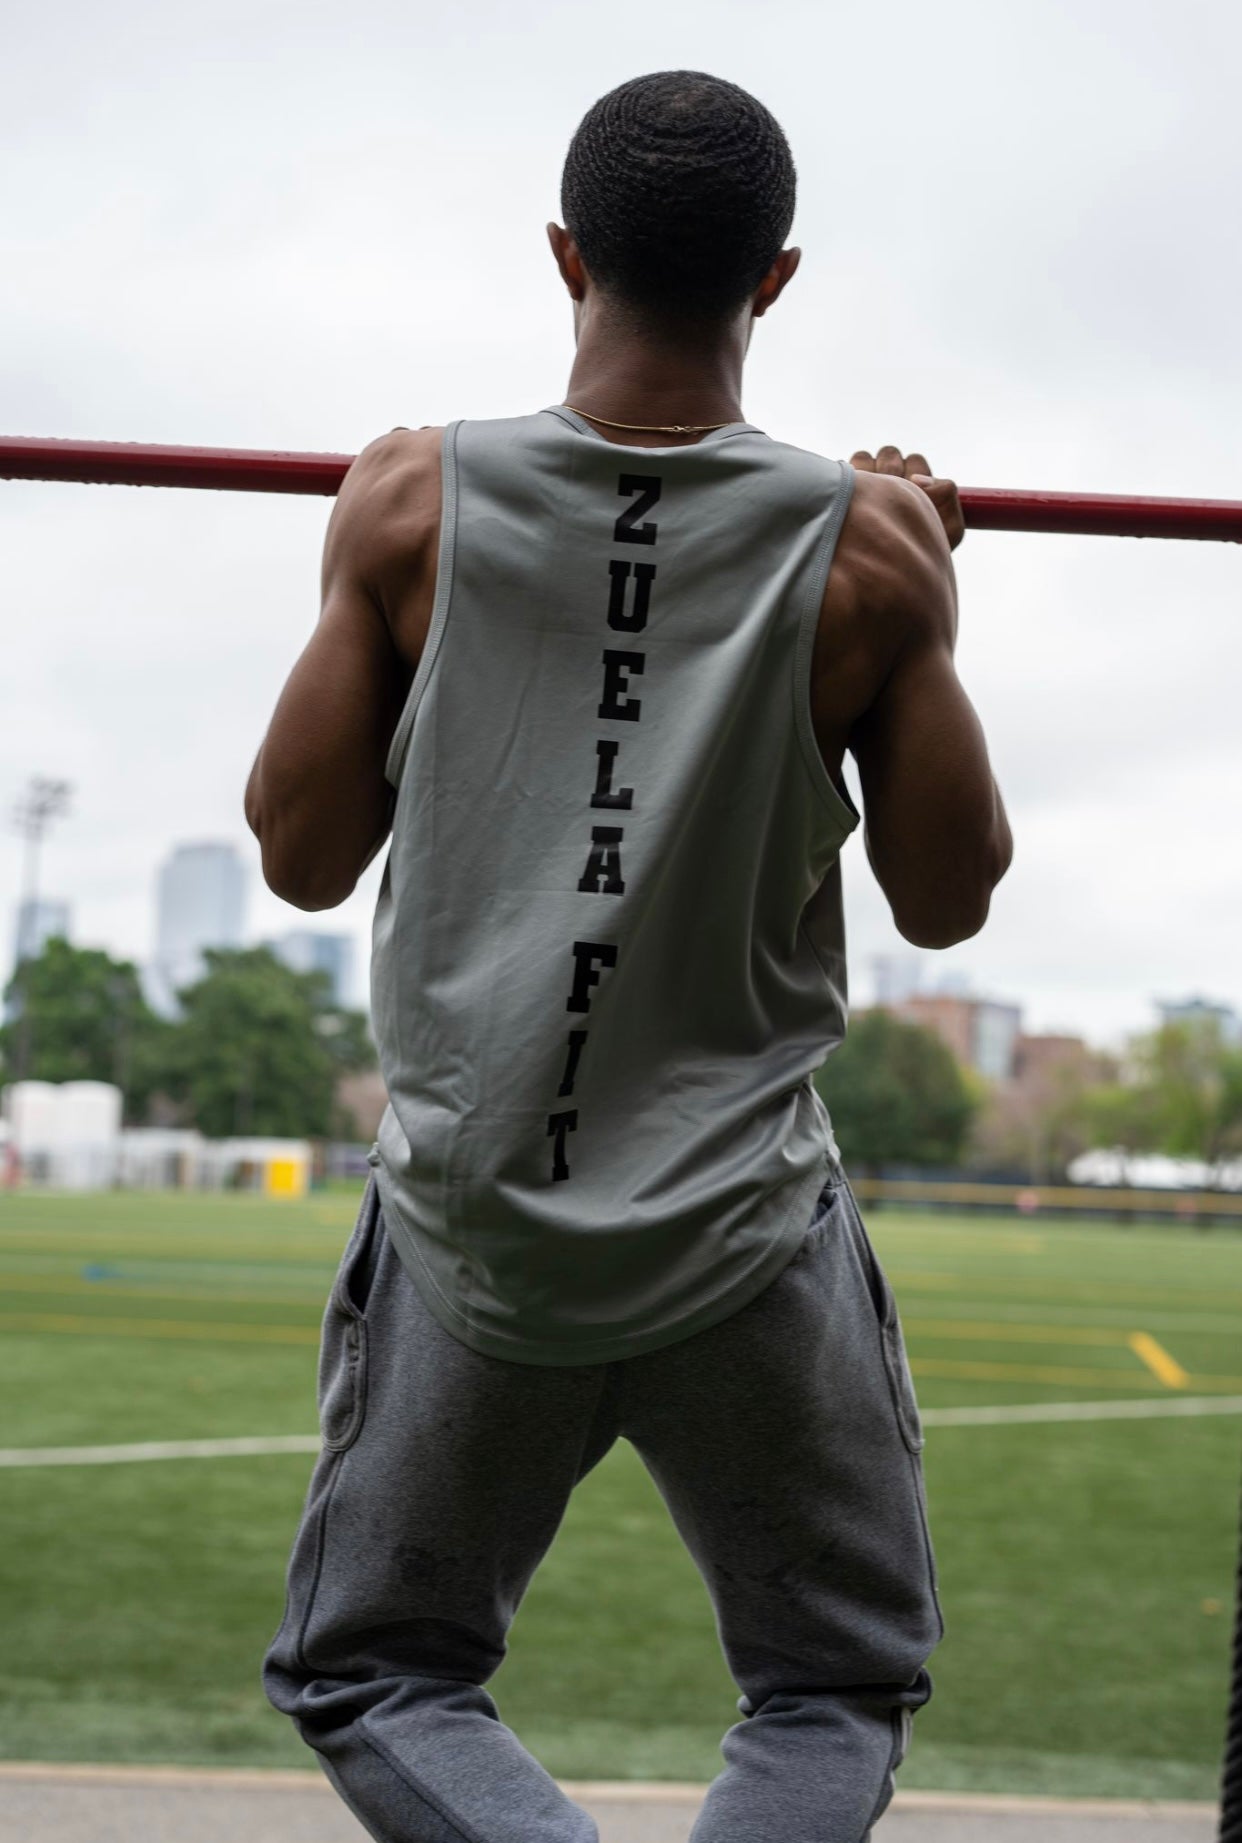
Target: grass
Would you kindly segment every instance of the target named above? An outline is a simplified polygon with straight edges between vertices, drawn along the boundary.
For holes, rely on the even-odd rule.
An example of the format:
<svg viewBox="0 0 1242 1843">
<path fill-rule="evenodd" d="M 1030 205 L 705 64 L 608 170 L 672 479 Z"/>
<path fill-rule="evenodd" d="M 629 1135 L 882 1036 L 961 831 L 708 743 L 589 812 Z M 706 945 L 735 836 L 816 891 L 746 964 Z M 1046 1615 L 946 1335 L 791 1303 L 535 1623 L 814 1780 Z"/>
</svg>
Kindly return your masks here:
<svg viewBox="0 0 1242 1843">
<path fill-rule="evenodd" d="M 947 1632 L 930 1665 L 936 1692 L 918 1716 L 902 1787 L 1213 1799 L 1217 1795 L 1226 1710 L 1237 1529 L 1239 1418 L 1216 1417 L 928 1428 L 924 1466 Z M 304 1455 L 0 1471 L 0 1614 L 8 1638 L 0 1671 L 0 1751 L 8 1758 L 311 1765 L 311 1755 L 261 1695 L 258 1664 L 282 1613 L 284 1567 L 312 1461 Z M 0 1195 L 0 1381 L 5 1445 L 38 1446 L 313 1431 L 318 1326 L 328 1286 L 362 1192 L 359 1180 L 292 1204 L 245 1197 Z M 1135 1228 L 872 1210 L 863 1213 L 899 1299 L 921 1406 L 1242 1393 L 1242 1237 L 1235 1229 Z M 513 1626 L 509 1656 L 489 1685 L 505 1718 L 556 1777 L 709 1779 L 720 1769 L 719 1736 L 739 1718 L 705 1589 L 636 1453 L 623 1440 L 581 1485 Z M 1131 1339 L 1143 1332 L 1177 1368 L 1160 1379 Z"/>
</svg>

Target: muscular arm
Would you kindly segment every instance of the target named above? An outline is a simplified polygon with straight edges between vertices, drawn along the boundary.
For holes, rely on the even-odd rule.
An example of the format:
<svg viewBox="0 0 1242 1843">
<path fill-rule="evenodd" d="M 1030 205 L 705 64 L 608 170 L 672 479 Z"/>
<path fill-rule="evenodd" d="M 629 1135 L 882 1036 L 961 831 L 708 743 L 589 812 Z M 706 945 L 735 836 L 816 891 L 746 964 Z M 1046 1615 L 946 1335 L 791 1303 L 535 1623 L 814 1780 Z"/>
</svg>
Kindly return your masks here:
<svg viewBox="0 0 1242 1843">
<path fill-rule="evenodd" d="M 300 909 L 314 911 L 335 907 L 347 898 L 388 837 L 395 795 L 384 774 L 387 753 L 413 675 L 395 647 L 385 608 L 385 587 L 404 534 L 391 520 L 392 506 L 409 474 L 409 437 L 385 436 L 362 451 L 344 480 L 329 522 L 323 557 L 321 614 L 281 693 L 245 790 L 245 815 L 261 846 L 264 879 L 273 892 Z"/>
<path fill-rule="evenodd" d="M 978 933 L 987 919 L 992 892 L 1012 861 L 1012 836 L 990 765 L 982 726 L 956 672 L 957 597 L 949 543 L 941 520 L 924 491 L 905 478 L 873 476 L 866 486 L 861 516 L 879 521 L 868 551 L 875 561 L 871 587 L 876 612 L 891 634 L 891 659 L 875 697 L 853 726 L 847 743 L 858 764 L 864 806 L 866 851 L 902 936 L 921 948 L 945 948 Z"/>
</svg>

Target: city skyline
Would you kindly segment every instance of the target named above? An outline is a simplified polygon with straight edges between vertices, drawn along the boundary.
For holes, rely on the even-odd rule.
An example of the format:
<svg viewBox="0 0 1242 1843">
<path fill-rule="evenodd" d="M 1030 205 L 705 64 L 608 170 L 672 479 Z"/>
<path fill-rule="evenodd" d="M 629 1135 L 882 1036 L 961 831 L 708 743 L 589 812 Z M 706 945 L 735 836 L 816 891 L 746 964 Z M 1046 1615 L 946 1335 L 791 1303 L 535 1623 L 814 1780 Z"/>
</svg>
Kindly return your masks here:
<svg viewBox="0 0 1242 1843">
<path fill-rule="evenodd" d="M 294 971 L 327 970 L 334 1002 L 352 1008 L 370 1008 L 356 999 L 356 942 L 351 931 L 301 927 L 257 933 L 246 925 L 248 868 L 234 840 L 179 840 L 167 848 L 152 877 L 150 948 L 145 953 L 129 951 L 105 940 L 80 938 L 70 927 L 71 903 L 55 896 L 24 897 L 15 905 L 9 963 L 3 979 L 7 986 L 22 957 L 36 957 L 51 936 L 61 935 L 77 948 L 94 947 L 136 965 L 147 1003 L 164 1017 L 179 1015 L 173 988 L 193 982 L 206 969 L 202 951 L 206 946 L 267 947 Z"/>
<path fill-rule="evenodd" d="M 101 938 L 78 921 L 73 945 L 98 947 L 138 965 L 147 997 L 161 997 L 159 889 L 178 853 L 221 852 L 234 858 L 240 875 L 240 895 L 230 925 L 236 938 L 209 944 L 270 947 L 276 956 L 299 971 L 322 965 L 330 974 L 336 1002 L 369 1013 L 370 914 L 375 900 L 364 886 L 379 884 L 384 853 L 369 867 L 353 896 L 335 910 L 312 912 L 334 920 L 336 926 L 315 926 L 310 915 L 273 896 L 263 883 L 257 841 L 247 834 L 253 853 L 243 837 L 181 840 L 166 845 L 153 873 L 148 950 Z M 1052 1018 L 1014 979 L 998 981 L 968 957 L 973 940 L 946 951 L 918 949 L 905 942 L 890 925 L 890 940 L 866 954 L 849 941 L 850 1004 L 860 1010 L 879 1004 L 899 1004 L 908 997 L 960 997 L 984 1002 L 998 1012 L 1017 1009 L 1026 1035 L 1078 1035 L 1091 1049 L 1121 1051 L 1129 1037 L 1152 1029 L 1166 1017 L 1206 1010 L 1222 1014 L 1229 1040 L 1242 1039 L 1242 1006 L 1236 993 L 1204 988 L 1201 980 L 1188 980 L 1177 997 L 1153 988 L 1128 998 L 1129 1019 L 1110 1033 L 1064 1011 Z M 91 902 L 49 895 L 36 898 L 41 924 L 47 917 L 91 912 Z M 16 967 L 16 946 L 24 903 L 10 902 L 12 952 L 7 978 Z M 186 947 L 181 984 L 192 975 L 195 952 Z M 179 952 L 175 928 L 163 937 L 166 953 Z M 43 850 L 48 858 L 58 857 L 56 834 Z M 1012 1039 L 1016 1024 L 1000 1025 L 1004 1039 Z M 263 925 L 245 921 L 252 904 Z M 847 931 L 851 885 L 846 877 Z M 64 887 L 64 865 L 58 861 L 56 873 Z M 44 926 L 42 938 L 60 930 Z M 7 880 L 0 871 L 0 893 Z"/>
</svg>

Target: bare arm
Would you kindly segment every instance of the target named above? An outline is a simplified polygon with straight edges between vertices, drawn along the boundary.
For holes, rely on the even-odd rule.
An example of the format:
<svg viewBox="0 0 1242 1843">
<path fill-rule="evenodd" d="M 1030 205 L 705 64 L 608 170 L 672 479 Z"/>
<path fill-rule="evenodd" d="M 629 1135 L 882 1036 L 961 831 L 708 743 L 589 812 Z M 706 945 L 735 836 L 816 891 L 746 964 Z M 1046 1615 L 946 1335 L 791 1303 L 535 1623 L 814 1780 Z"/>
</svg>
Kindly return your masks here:
<svg viewBox="0 0 1242 1843">
<path fill-rule="evenodd" d="M 331 908 L 344 901 L 389 836 L 395 792 L 384 776 L 386 757 L 412 676 L 395 647 L 377 587 L 377 575 L 384 562 L 384 491 L 395 467 L 393 439 L 382 438 L 364 450 L 346 476 L 329 522 L 323 558 L 321 611 L 318 624 L 284 685 L 250 776 L 245 795 L 245 816 L 261 845 L 264 880 L 277 896 L 308 912 Z"/>
<path fill-rule="evenodd" d="M 878 587 L 897 638 L 890 667 L 871 705 L 854 724 L 848 743 L 859 768 L 865 815 L 864 840 L 870 862 L 904 938 L 923 948 L 946 948 L 979 932 L 988 917 L 992 892 L 1012 862 L 1012 835 L 990 764 L 981 722 L 959 679 L 954 660 L 958 620 L 956 586 L 946 525 L 960 537 L 960 509 L 954 523 L 943 494 L 939 511 L 928 493 L 903 476 L 884 489 L 887 530 Z M 917 455 L 904 464 L 913 473 L 927 468 Z M 891 459 L 879 471 L 897 473 Z M 880 450 L 881 463 L 898 451 Z"/>
</svg>

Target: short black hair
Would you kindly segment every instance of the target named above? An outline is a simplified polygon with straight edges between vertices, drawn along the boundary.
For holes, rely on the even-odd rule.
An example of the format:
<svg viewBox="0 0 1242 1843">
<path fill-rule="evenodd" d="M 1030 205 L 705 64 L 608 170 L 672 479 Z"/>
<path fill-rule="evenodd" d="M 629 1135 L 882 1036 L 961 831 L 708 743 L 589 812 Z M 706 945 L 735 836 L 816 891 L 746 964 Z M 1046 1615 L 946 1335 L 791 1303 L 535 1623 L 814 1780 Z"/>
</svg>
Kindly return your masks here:
<svg viewBox="0 0 1242 1843">
<path fill-rule="evenodd" d="M 728 316 L 756 289 L 784 245 L 794 215 L 796 176 L 791 151 L 780 125 L 762 103 L 738 85 L 700 71 L 673 70 L 632 78 L 598 100 L 586 114 L 571 140 L 562 176 L 561 213 L 593 280 L 615 299 L 660 321 L 712 322 Z"/>
</svg>

